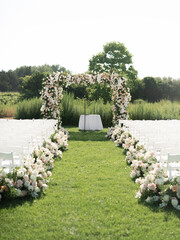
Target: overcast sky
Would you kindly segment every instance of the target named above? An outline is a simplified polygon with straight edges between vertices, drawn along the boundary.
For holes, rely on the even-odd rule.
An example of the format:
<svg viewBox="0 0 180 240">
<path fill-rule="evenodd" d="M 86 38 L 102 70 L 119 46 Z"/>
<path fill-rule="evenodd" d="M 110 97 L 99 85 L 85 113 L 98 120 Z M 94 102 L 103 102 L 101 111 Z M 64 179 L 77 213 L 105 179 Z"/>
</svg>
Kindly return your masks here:
<svg viewBox="0 0 180 240">
<path fill-rule="evenodd" d="M 105 43 L 112 41 L 118 41 L 124 44 L 133 56 L 133 64 L 138 73 L 139 79 L 148 76 L 152 76 L 180 78 L 180 0 L 0 0 L 0 70 L 5 70 L 14 69 L 21 66 L 26 65 L 58 64 L 70 70 L 74 73 L 82 73 L 88 70 L 89 59 L 94 55 L 102 51 Z"/>
</svg>

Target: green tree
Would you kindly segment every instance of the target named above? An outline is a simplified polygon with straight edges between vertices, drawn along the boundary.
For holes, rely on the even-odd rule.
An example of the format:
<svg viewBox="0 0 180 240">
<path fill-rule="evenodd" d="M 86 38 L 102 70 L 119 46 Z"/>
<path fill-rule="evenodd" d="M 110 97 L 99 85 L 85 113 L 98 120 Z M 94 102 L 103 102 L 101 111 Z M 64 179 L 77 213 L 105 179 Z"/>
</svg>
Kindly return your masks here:
<svg viewBox="0 0 180 240">
<path fill-rule="evenodd" d="M 142 79 L 144 86 L 144 99 L 150 101 L 148 102 L 152 102 L 159 101 L 160 100 L 158 88 L 155 78 L 151 77 L 146 77 Z"/>
<path fill-rule="evenodd" d="M 42 81 L 47 75 L 47 73 L 34 72 L 31 76 L 26 76 L 23 78 L 22 79 L 22 94 L 23 98 L 27 98 L 27 99 L 35 97 L 40 97 L 40 92 L 42 88 Z"/>
<path fill-rule="evenodd" d="M 135 79 L 134 81 L 128 81 L 128 86 L 130 89 L 131 96 L 131 100 L 133 101 L 137 99 L 144 99 L 144 85 L 143 81 L 139 79 Z"/>
<path fill-rule="evenodd" d="M 66 72 L 70 73 L 70 71 L 66 69 L 66 68 L 59 65 L 51 65 L 45 64 L 43 65 L 37 66 L 33 66 L 31 67 L 32 71 L 32 73 L 39 72 L 43 73 L 44 72 L 48 72 L 50 74 L 54 72 L 60 71 L 59 72 L 63 71 L 61 72 Z"/>
<path fill-rule="evenodd" d="M 20 67 L 15 69 L 14 71 L 18 78 L 21 78 L 26 76 L 27 75 L 31 76 L 30 75 L 32 74 L 31 67 L 32 66 L 22 66 Z"/>
<path fill-rule="evenodd" d="M 125 75 L 129 79 L 133 80 L 137 78 L 137 72 L 134 68 L 132 64 L 132 56 L 127 49 L 123 43 L 117 42 L 112 42 L 105 44 L 103 47 L 103 52 L 99 53 L 91 58 L 89 61 L 89 70 L 93 72 L 105 72 L 114 73 L 112 72 L 118 73 L 123 76 Z"/>
<path fill-rule="evenodd" d="M 15 72 L 11 70 L 10 69 L 7 73 L 9 81 L 9 86 L 10 86 L 9 90 L 12 91 L 19 91 L 20 89 L 18 78 Z"/>
<path fill-rule="evenodd" d="M 9 77 L 7 73 L 8 72 L 2 71 L 0 73 L 0 91 L 4 92 L 9 91 L 10 91 Z"/>
<path fill-rule="evenodd" d="M 91 101 L 95 100 L 96 101 L 100 99 L 103 99 L 103 101 L 106 105 L 107 102 L 111 102 L 112 92 L 111 88 L 106 85 L 101 85 L 97 83 L 94 84 L 89 87 L 87 87 L 88 97 L 89 100 Z"/>
<path fill-rule="evenodd" d="M 102 72 L 117 73 L 127 78 L 127 84 L 130 89 L 130 92 L 132 96 L 132 100 L 134 100 L 137 90 L 138 86 L 138 82 L 137 75 L 138 73 L 134 68 L 132 64 L 132 56 L 123 43 L 117 42 L 112 42 L 105 44 L 103 47 L 103 52 L 99 53 L 98 54 L 93 56 L 89 61 L 89 71 L 96 72 Z M 99 92 L 99 89 L 96 89 L 95 93 Z M 107 94 L 108 90 L 106 88 L 106 96 Z"/>
</svg>

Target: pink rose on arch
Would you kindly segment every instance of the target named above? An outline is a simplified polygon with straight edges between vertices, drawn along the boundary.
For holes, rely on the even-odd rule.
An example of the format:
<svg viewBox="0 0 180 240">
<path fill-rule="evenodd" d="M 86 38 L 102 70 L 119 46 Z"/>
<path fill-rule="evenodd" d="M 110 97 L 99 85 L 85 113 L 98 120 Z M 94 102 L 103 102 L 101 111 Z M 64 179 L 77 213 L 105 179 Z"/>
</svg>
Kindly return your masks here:
<svg viewBox="0 0 180 240">
<path fill-rule="evenodd" d="M 151 183 L 149 184 L 148 185 L 148 189 L 154 191 L 156 191 L 156 184 L 155 183 Z"/>
</svg>

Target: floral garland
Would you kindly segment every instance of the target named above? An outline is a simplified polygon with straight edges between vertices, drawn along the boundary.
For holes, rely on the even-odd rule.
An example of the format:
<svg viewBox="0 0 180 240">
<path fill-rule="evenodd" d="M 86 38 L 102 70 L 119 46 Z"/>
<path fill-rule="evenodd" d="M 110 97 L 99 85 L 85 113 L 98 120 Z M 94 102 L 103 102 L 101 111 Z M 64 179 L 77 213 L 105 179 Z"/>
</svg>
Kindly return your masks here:
<svg viewBox="0 0 180 240">
<path fill-rule="evenodd" d="M 138 184 L 140 185 L 139 190 L 136 195 L 136 197 L 149 204 L 157 203 L 160 208 L 168 206 L 173 206 L 175 209 L 180 210 L 180 176 L 177 176 L 172 179 L 168 179 L 167 173 L 162 164 L 157 162 L 157 160 L 154 155 L 154 152 L 146 150 L 144 145 L 140 145 L 138 141 L 132 136 L 126 127 L 121 128 L 119 125 L 113 128 L 109 128 L 106 137 L 110 139 L 116 143 L 116 146 L 123 148 L 126 155 L 126 161 L 128 165 L 132 168 L 132 172 L 130 174 L 131 178 Z"/>
<path fill-rule="evenodd" d="M 119 119 L 128 119 L 128 114 L 127 110 L 128 104 L 131 98 L 130 95 L 129 90 L 127 87 L 125 78 L 121 77 L 117 74 L 110 74 L 106 73 L 98 74 L 87 74 L 69 75 L 71 74 L 57 72 L 51 75 L 43 80 L 43 88 L 41 92 L 41 96 L 43 103 L 41 109 L 41 114 L 46 118 L 51 118 L 60 119 L 61 112 L 60 109 L 60 104 L 62 100 L 63 96 L 63 87 L 67 87 L 73 84 L 77 84 L 87 86 L 91 84 L 95 84 L 96 82 L 100 84 L 105 84 L 112 88 L 113 92 L 112 96 L 113 106 L 113 121 L 115 125 Z"/>
<path fill-rule="evenodd" d="M 30 196 L 34 198 L 39 197 L 48 187 L 49 178 L 52 174 L 51 170 L 54 168 L 54 159 L 62 159 L 62 151 L 66 150 L 68 146 L 68 132 L 62 128 L 56 131 L 48 140 L 44 140 L 43 146 L 34 149 L 32 155 L 25 157 L 22 167 L 17 168 L 16 167 L 12 173 L 8 173 L 3 169 L 0 170 L 0 200 L 3 198 L 12 198 L 19 197 Z"/>
</svg>

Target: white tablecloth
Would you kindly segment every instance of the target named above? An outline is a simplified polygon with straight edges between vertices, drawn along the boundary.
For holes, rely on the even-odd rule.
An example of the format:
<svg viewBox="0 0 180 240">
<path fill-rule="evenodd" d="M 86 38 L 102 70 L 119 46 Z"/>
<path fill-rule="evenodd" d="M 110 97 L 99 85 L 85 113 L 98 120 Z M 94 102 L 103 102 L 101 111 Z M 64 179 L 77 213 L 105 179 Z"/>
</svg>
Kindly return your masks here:
<svg viewBox="0 0 180 240">
<path fill-rule="evenodd" d="M 102 130 L 103 128 L 103 127 L 100 115 L 81 115 L 79 121 L 79 129 L 82 130 Z"/>
</svg>

